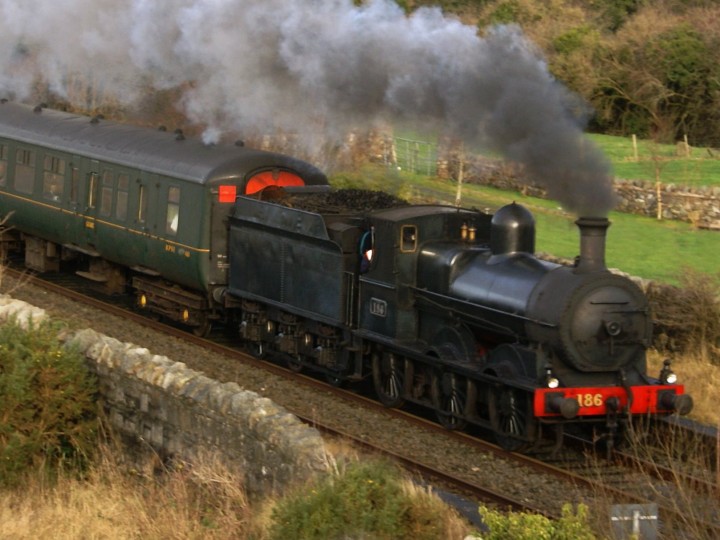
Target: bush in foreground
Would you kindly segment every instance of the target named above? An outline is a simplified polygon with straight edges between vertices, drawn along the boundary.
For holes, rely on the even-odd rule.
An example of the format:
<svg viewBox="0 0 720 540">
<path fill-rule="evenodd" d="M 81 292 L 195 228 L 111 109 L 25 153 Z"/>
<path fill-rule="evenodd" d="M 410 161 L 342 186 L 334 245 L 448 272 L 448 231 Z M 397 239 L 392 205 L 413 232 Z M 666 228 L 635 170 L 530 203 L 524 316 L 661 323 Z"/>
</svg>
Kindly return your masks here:
<svg viewBox="0 0 720 540">
<path fill-rule="evenodd" d="M 489 531 L 481 536 L 482 540 L 592 540 L 596 538 L 588 523 L 588 508 L 584 505 L 579 505 L 575 514 L 570 504 L 563 505 L 561 520 L 553 521 L 541 515 L 526 513 L 501 513 L 481 506 L 480 512 Z"/>
<path fill-rule="evenodd" d="M 465 525 L 439 498 L 403 479 L 400 470 L 386 462 L 371 460 L 350 464 L 342 474 L 326 477 L 318 484 L 279 501 L 273 512 L 270 537 L 281 539 L 287 538 L 304 539 L 357 538 L 390 539 L 411 538 L 415 540 L 445 538 L 462 538 Z"/>
<path fill-rule="evenodd" d="M 74 470 L 85 465 L 97 442 L 96 383 L 79 352 L 64 347 L 58 340 L 58 327 L 48 322 L 26 330 L 11 322 L 0 327 L 0 485 L 9 486 L 16 485 L 32 472 L 52 474 L 60 468 Z"/>
</svg>

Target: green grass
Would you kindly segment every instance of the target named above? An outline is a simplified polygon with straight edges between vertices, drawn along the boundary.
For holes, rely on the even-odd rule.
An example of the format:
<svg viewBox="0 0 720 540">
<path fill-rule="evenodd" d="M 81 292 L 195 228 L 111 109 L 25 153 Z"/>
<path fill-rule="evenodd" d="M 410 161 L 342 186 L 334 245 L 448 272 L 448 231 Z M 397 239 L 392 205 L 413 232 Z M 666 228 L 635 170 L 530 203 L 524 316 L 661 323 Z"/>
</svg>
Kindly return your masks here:
<svg viewBox="0 0 720 540">
<path fill-rule="evenodd" d="M 637 140 L 637 160 L 631 138 L 593 134 L 588 137 L 597 144 L 612 162 L 615 176 L 619 178 L 644 180 L 653 182 L 659 180 L 665 184 L 696 186 L 720 186 L 720 151 L 706 148 L 691 148 L 689 157 L 685 157 L 682 145 L 664 145 L 645 140 Z"/>
<path fill-rule="evenodd" d="M 609 267 L 616 268 L 635 276 L 677 284 L 680 276 L 689 270 L 715 275 L 720 271 L 720 233 L 693 229 L 691 225 L 676 221 L 662 221 L 635 215 L 614 212 L 609 216 L 612 224 L 608 232 L 606 262 Z M 462 189 L 462 206 L 492 211 L 513 201 L 528 207 L 535 214 L 537 234 L 536 250 L 561 257 L 572 258 L 578 254 L 579 238 L 574 216 L 561 211 L 557 202 L 529 197 L 516 193 L 466 183 Z M 333 184 L 339 187 L 360 187 L 386 191 L 416 201 L 438 202 L 454 204 L 458 186 L 453 182 L 388 170 L 381 167 L 369 167 L 356 174 L 333 177 Z"/>
<path fill-rule="evenodd" d="M 659 144 L 650 140 L 637 140 L 637 155 L 631 137 L 591 134 L 587 134 L 588 138 L 595 143 L 612 162 L 615 177 L 631 180 L 660 181 L 665 184 L 693 186 L 720 186 L 720 150 L 708 148 L 691 147 L 689 156 L 685 155 L 684 144 Z M 428 174 L 434 173 L 428 169 L 434 168 L 437 150 L 437 135 L 406 129 L 396 129 L 396 149 L 398 162 L 406 168 Z M 481 154 L 486 154 L 481 150 L 476 151 Z"/>
<path fill-rule="evenodd" d="M 606 261 L 608 266 L 638 276 L 670 283 L 678 283 L 681 275 L 689 269 L 702 273 L 713 274 L 720 272 L 720 233 L 713 231 L 693 229 L 690 224 L 668 220 L 659 221 L 649 217 L 614 212 L 610 213 L 611 226 L 608 231 Z M 467 185 L 463 187 L 463 205 L 471 204 L 480 208 L 487 206 L 494 209 L 503 204 L 515 201 L 528 207 L 536 216 L 536 251 L 549 253 L 561 257 L 572 258 L 578 254 L 579 246 L 578 230 L 574 223 L 576 216 L 564 213 L 556 202 L 528 197 L 518 193 L 491 190 L 478 186 Z"/>
<path fill-rule="evenodd" d="M 614 212 L 609 216 L 612 224 L 608 232 L 606 259 L 608 267 L 619 269 L 636 276 L 677 284 L 681 275 L 688 270 L 714 275 L 720 271 L 720 237 L 717 232 L 693 229 L 689 224 L 666 220 L 659 222 L 651 218 Z M 559 256 L 571 258 L 577 254 L 579 238 L 572 217 L 552 215 L 534 210 L 537 222 L 537 249 Z"/>
</svg>

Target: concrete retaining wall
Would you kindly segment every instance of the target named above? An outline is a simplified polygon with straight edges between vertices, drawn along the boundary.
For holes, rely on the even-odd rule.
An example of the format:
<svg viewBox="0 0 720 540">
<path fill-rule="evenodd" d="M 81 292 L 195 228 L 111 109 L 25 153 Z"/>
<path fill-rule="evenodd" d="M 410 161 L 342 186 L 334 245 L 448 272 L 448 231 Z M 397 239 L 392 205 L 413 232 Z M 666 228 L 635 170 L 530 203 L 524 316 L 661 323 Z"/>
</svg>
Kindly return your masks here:
<svg viewBox="0 0 720 540">
<path fill-rule="evenodd" d="M 267 493 L 326 470 L 328 465 L 324 443 L 318 431 L 304 423 L 272 401 L 233 383 L 220 383 L 165 357 L 152 354 L 148 349 L 114 339 L 87 329 L 65 337 L 66 345 L 77 347 L 86 357 L 98 377 L 102 403 L 112 426 L 121 434 L 141 441 L 162 453 L 190 459 L 205 451 L 216 452 L 245 473 L 246 489 L 251 494 Z M 31 319 L 36 323 L 45 317 L 44 311 L 24 302 L 0 297 L 0 322 L 12 316 L 25 327 Z"/>
</svg>

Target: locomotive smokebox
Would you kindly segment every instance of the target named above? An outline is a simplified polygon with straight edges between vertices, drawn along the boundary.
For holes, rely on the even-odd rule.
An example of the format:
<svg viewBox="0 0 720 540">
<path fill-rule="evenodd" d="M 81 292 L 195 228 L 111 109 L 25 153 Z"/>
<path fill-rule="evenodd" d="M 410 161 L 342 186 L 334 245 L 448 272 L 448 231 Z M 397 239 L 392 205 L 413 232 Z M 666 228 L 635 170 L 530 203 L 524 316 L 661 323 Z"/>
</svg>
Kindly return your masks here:
<svg viewBox="0 0 720 540">
<path fill-rule="evenodd" d="M 607 230 L 610 225 L 610 221 L 606 218 L 592 217 L 581 217 L 575 222 L 580 231 L 580 256 L 575 271 L 577 273 L 588 273 L 602 271 L 606 271 L 605 258 L 605 249 Z"/>
</svg>

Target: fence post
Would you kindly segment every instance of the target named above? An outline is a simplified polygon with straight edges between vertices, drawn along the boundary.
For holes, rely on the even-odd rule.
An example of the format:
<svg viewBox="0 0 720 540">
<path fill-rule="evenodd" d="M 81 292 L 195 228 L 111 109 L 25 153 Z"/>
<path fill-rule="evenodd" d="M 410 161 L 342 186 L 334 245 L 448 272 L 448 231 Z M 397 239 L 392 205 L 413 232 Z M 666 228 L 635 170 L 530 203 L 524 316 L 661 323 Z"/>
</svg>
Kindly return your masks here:
<svg viewBox="0 0 720 540">
<path fill-rule="evenodd" d="M 456 196 L 455 205 L 459 208 L 461 204 L 462 190 L 463 177 L 464 159 L 464 154 L 463 145 L 461 144 L 458 155 L 459 162 L 458 169 L 457 189 Z"/>
<path fill-rule="evenodd" d="M 633 156 L 634 161 L 638 161 L 639 160 L 638 153 L 637 138 L 635 134 L 632 135 Z"/>
</svg>

